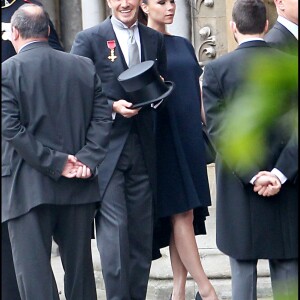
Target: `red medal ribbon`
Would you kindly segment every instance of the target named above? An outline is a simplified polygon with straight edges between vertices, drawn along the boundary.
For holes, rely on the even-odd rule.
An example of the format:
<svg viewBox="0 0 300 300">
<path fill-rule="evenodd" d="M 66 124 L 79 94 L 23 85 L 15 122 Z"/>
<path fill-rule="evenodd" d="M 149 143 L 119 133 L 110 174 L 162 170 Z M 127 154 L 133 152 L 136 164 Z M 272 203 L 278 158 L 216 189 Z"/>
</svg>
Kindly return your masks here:
<svg viewBox="0 0 300 300">
<path fill-rule="evenodd" d="M 107 47 L 111 50 L 115 49 L 116 45 L 116 44 L 115 40 L 109 40 L 111 41 L 107 41 Z"/>
</svg>

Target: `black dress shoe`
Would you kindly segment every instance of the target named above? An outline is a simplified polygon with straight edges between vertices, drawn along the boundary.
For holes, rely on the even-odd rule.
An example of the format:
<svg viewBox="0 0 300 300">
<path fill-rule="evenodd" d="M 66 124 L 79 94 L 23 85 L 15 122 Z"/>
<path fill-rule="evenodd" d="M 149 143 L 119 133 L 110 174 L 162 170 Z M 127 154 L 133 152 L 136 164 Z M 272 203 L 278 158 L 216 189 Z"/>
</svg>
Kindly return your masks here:
<svg viewBox="0 0 300 300">
<path fill-rule="evenodd" d="M 195 298 L 195 300 L 202 300 L 202 298 L 199 293 L 198 291 Z"/>
</svg>

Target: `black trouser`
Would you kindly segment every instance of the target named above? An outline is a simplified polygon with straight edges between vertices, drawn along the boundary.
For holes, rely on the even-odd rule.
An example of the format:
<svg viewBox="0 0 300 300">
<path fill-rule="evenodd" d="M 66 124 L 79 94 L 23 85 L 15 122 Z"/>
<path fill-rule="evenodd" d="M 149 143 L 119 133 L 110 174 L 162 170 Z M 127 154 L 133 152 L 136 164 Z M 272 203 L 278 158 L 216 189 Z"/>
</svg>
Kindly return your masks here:
<svg viewBox="0 0 300 300">
<path fill-rule="evenodd" d="M 51 266 L 51 257 L 52 237 L 59 247 L 61 259 L 65 273 L 64 280 L 64 287 L 66 299 L 71 300 L 97 300 L 96 290 L 91 251 L 91 224 L 95 215 L 96 203 L 91 204 L 73 205 L 41 205 L 34 208 L 26 214 L 14 219 L 8 221 L 8 230 L 11 243 L 14 263 L 21 300 L 59 300 L 57 287 Z"/>
</svg>

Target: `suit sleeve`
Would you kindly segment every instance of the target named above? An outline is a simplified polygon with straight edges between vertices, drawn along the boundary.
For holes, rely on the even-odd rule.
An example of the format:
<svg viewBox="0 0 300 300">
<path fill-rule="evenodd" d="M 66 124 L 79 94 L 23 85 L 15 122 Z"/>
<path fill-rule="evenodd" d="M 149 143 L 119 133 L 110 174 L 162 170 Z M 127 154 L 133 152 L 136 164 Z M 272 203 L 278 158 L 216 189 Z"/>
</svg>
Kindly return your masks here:
<svg viewBox="0 0 300 300">
<path fill-rule="evenodd" d="M 102 91 L 101 83 L 100 79 L 95 70 L 94 73 L 94 78 L 95 86 L 93 108 L 93 113 L 90 124 L 87 131 L 86 142 L 85 146 L 75 155 L 79 160 L 85 164 L 92 170 L 93 174 L 96 174 L 96 169 L 98 165 L 102 162 L 107 152 L 108 148 L 110 132 L 112 121 L 111 110 L 108 104 L 107 98 Z"/>
<path fill-rule="evenodd" d="M 298 176 L 298 132 L 295 131 L 282 151 L 274 167 L 281 171 L 291 182 L 295 182 Z"/>
<path fill-rule="evenodd" d="M 67 159 L 67 154 L 49 148 L 45 146 L 32 135 L 21 122 L 20 117 L 21 114 L 17 98 L 14 92 L 16 90 L 12 84 L 9 73 L 11 69 L 9 65 L 3 62 L 2 67 L 2 138 L 12 145 L 12 146 L 27 163 L 40 172 L 56 180 L 61 176 L 62 171 Z"/>
</svg>

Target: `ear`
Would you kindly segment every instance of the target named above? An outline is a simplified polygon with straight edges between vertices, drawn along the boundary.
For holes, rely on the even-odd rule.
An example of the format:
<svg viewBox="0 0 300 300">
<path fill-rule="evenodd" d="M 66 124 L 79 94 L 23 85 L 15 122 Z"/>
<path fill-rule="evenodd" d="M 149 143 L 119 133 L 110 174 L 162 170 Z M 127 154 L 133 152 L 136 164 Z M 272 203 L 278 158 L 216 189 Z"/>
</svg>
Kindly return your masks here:
<svg viewBox="0 0 300 300">
<path fill-rule="evenodd" d="M 284 11 L 285 7 L 284 2 L 283 0 L 274 0 L 274 2 L 277 8 L 278 7 L 280 10 Z"/>
<path fill-rule="evenodd" d="M 230 21 L 229 24 L 231 30 L 234 34 L 236 31 L 236 23 L 234 21 Z"/>
<path fill-rule="evenodd" d="M 11 32 L 11 40 L 14 41 L 18 39 L 20 35 L 18 29 L 16 29 L 13 25 Z"/>
<path fill-rule="evenodd" d="M 266 22 L 265 27 L 263 33 L 264 31 L 264 34 L 268 32 L 269 26 L 269 22 L 267 19 Z"/>
<path fill-rule="evenodd" d="M 149 12 L 148 5 L 143 2 L 141 4 L 141 8 L 145 14 L 148 14 Z"/>
<path fill-rule="evenodd" d="M 107 5 L 108 3 L 109 8 L 111 8 L 111 5 L 110 0 L 107 0 Z"/>
</svg>

